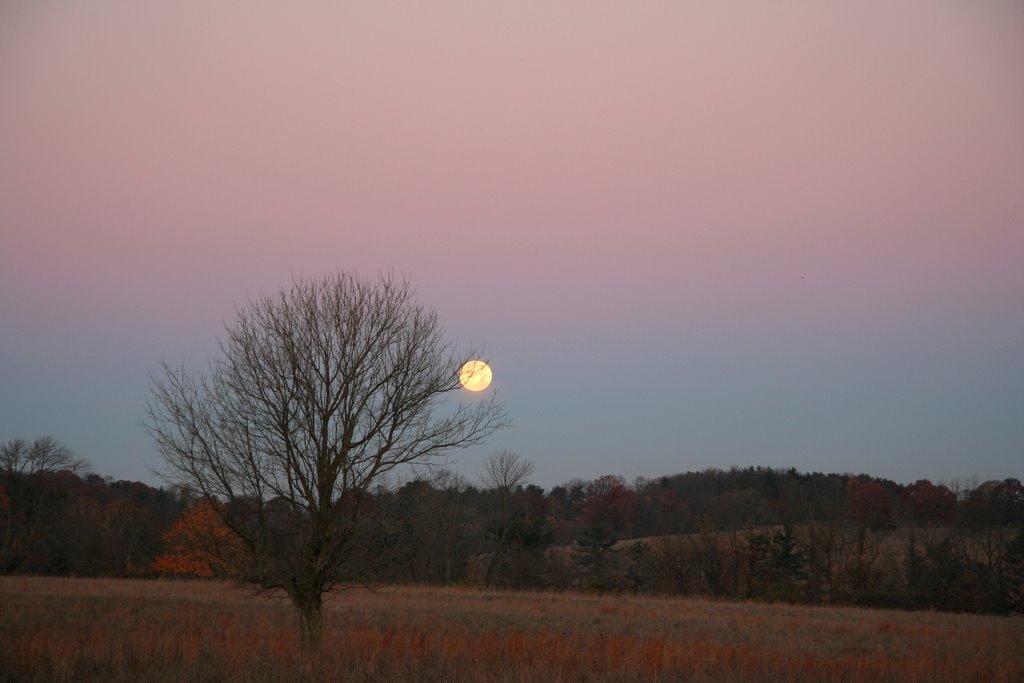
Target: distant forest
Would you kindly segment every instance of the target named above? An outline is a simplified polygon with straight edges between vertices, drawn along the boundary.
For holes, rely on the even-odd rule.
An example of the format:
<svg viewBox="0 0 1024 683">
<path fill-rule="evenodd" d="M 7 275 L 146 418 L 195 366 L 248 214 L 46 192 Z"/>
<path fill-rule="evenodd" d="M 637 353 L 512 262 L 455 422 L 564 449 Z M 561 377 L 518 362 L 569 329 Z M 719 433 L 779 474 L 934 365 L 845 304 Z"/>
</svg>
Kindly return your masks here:
<svg viewBox="0 0 1024 683">
<path fill-rule="evenodd" d="M 811 473 L 759 467 L 732 467 L 628 481 L 617 475 L 566 482 L 549 490 L 521 481 L 482 477 L 478 483 L 446 470 L 374 493 L 366 503 L 365 538 L 345 578 L 354 582 L 461 584 L 513 589 L 557 589 L 717 596 L 722 598 L 996 613 L 1024 613 L 1024 488 L 1018 478 L 951 487 L 922 480 L 906 485 L 868 475 Z M 0 573 L 75 576 L 180 576 L 238 578 L 231 565 L 231 534 L 220 525 L 215 506 L 239 503 L 204 500 L 185 487 L 162 488 L 95 475 L 65 447 L 46 437 L 31 444 L 9 440 L 0 451 Z"/>
</svg>

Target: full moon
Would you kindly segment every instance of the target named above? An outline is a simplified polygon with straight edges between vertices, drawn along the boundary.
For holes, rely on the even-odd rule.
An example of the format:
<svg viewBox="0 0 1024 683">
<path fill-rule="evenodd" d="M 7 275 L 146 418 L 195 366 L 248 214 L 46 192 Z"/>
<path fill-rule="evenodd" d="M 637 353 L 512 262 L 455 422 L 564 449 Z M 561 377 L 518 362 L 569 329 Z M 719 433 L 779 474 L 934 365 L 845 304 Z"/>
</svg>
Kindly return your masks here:
<svg viewBox="0 0 1024 683">
<path fill-rule="evenodd" d="M 460 368 L 459 375 L 459 380 L 463 387 L 471 391 L 477 392 L 485 389 L 490 385 L 492 378 L 492 372 L 490 367 L 484 361 L 478 360 L 472 360 L 467 362 Z"/>
</svg>

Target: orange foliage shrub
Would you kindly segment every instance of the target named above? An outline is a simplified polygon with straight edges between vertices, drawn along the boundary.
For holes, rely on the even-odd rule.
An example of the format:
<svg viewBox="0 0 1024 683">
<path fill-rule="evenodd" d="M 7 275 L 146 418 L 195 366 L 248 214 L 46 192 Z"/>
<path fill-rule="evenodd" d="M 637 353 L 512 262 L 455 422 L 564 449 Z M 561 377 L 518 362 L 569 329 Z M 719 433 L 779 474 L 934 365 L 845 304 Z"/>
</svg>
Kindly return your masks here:
<svg viewBox="0 0 1024 683">
<path fill-rule="evenodd" d="M 223 522 L 215 504 L 207 500 L 202 500 L 185 512 L 180 520 L 171 527 L 163 537 L 164 551 L 154 559 L 152 571 L 165 575 L 184 575 L 205 577 L 233 575 L 241 550 L 239 539 Z"/>
</svg>

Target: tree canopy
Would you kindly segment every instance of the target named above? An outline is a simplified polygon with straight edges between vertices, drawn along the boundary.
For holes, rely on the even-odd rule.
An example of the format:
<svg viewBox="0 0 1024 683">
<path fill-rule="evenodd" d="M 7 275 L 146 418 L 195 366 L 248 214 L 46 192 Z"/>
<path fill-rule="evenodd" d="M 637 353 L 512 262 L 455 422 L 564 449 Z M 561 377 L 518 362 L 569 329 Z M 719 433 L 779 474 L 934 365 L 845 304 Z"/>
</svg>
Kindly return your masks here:
<svg viewBox="0 0 1024 683">
<path fill-rule="evenodd" d="M 343 569 L 366 540 L 360 521 L 370 487 L 401 466 L 441 462 L 452 449 L 479 443 L 508 420 L 493 396 L 468 403 L 443 401 L 446 395 L 459 389 L 458 369 L 477 354 L 458 350 L 447 339 L 435 313 L 418 304 L 410 282 L 383 275 L 372 281 L 344 273 L 317 279 L 298 279 L 287 290 L 260 296 L 238 311 L 205 375 L 165 365 L 163 375 L 152 379 L 147 423 L 172 477 L 220 504 L 214 508 L 242 543 L 244 562 L 238 566 L 244 578 L 265 588 L 285 590 L 300 611 L 304 644 L 316 645 L 320 637 L 322 594 L 345 578 Z"/>
</svg>

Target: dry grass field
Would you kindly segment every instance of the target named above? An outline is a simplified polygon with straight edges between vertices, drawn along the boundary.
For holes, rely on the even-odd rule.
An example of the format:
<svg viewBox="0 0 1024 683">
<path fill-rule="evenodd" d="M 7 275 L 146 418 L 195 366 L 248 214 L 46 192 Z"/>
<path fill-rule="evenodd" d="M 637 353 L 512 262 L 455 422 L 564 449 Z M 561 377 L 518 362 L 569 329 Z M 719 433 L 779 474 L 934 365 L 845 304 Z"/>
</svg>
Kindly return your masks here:
<svg viewBox="0 0 1024 683">
<path fill-rule="evenodd" d="M 327 605 L 323 652 L 308 658 L 299 657 L 297 620 L 287 601 L 262 597 L 216 582 L 73 579 L 0 577 L 0 680 L 7 681 L 451 681 L 975 681 L 996 682 L 1024 681 L 1024 619 L 945 614 L 721 602 L 674 598 L 595 596 L 564 593 L 501 593 L 470 589 L 398 587 L 351 591 L 337 595 Z"/>
</svg>

